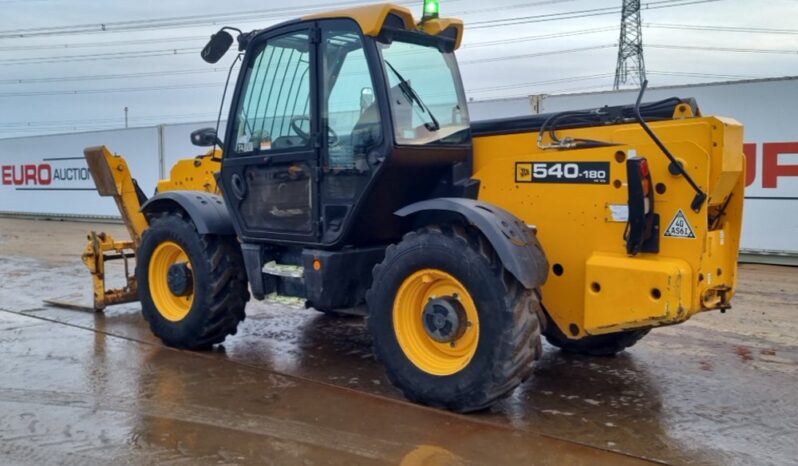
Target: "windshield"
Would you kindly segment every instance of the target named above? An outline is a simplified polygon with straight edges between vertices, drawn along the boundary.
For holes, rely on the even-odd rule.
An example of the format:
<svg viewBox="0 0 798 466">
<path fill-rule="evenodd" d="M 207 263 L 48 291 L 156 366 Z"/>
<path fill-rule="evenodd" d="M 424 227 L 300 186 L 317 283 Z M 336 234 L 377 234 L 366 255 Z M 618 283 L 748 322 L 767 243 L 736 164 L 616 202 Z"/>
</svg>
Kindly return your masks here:
<svg viewBox="0 0 798 466">
<path fill-rule="evenodd" d="M 464 93 L 453 53 L 444 53 L 435 47 L 394 40 L 391 44 L 379 43 L 390 88 L 391 109 L 394 127 L 394 136 L 397 144 L 421 145 L 432 143 L 458 144 L 467 141 L 469 134 L 469 121 Z"/>
</svg>

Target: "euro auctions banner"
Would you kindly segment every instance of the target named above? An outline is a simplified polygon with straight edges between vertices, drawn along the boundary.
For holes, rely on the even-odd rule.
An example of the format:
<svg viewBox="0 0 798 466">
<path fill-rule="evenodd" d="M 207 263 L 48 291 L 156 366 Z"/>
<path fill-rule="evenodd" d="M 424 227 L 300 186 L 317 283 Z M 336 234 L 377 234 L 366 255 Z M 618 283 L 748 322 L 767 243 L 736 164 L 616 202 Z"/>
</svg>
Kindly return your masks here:
<svg viewBox="0 0 798 466">
<path fill-rule="evenodd" d="M 125 157 L 133 174 L 146 194 L 151 195 L 157 182 L 159 161 L 157 128 L 138 128 L 132 129 L 6 139 L 0 139 L 0 212 L 87 216 L 120 216 L 112 198 L 101 198 L 97 192 L 83 155 L 83 149 L 88 146 L 107 145 L 111 151 Z"/>
</svg>

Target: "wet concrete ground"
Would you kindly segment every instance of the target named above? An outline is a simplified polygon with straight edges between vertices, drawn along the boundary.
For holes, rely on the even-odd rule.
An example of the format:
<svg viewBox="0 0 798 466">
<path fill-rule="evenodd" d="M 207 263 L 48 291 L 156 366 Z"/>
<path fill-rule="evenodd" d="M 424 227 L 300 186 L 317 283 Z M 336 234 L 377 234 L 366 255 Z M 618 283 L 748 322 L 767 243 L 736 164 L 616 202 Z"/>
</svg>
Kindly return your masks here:
<svg viewBox="0 0 798 466">
<path fill-rule="evenodd" d="M 798 452 L 798 268 L 742 265 L 739 291 L 731 312 L 703 314 L 683 325 L 655 330 L 633 349 L 614 358 L 572 357 L 547 345 L 532 379 L 489 412 L 460 416 L 406 404 L 388 382 L 371 352 L 371 341 L 360 318 L 330 318 L 316 312 L 273 303 L 249 303 L 247 317 L 236 334 L 211 353 L 188 353 L 165 348 L 151 335 L 135 304 L 114 307 L 100 315 L 43 306 L 41 300 L 49 297 L 89 303 L 90 279 L 79 260 L 86 224 L 0 219 L 0 412 L 0 450 L 4 463 L 27 464 L 107 462 L 111 456 L 130 463 L 336 463 L 475 464 L 532 463 L 621 464 L 642 459 L 679 464 L 796 464 Z M 105 225 L 99 228 L 123 235 L 120 227 Z"/>
</svg>

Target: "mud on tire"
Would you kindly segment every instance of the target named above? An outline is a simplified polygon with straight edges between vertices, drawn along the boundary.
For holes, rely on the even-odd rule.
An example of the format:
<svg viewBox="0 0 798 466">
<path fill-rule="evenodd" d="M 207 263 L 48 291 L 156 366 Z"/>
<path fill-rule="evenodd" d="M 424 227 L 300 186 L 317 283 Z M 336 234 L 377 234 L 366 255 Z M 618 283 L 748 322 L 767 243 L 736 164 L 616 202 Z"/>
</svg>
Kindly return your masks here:
<svg viewBox="0 0 798 466">
<path fill-rule="evenodd" d="M 509 394 L 530 375 L 541 348 L 539 312 L 542 312 L 538 294 L 533 290 L 527 290 L 504 268 L 490 245 L 477 230 L 450 226 L 431 226 L 406 234 L 400 243 L 388 247 L 384 260 L 373 269 L 374 282 L 366 297 L 368 308 L 368 327 L 373 337 L 375 354 L 384 365 L 390 380 L 411 401 L 461 412 L 480 410 Z M 476 306 L 479 322 L 479 336 L 475 353 L 465 367 L 450 375 L 434 375 L 416 366 L 403 351 L 394 329 L 393 305 L 404 279 L 422 269 L 438 269 L 456 278 L 467 290 Z"/>
<path fill-rule="evenodd" d="M 250 297 L 241 253 L 235 237 L 198 233 L 193 223 L 178 212 L 169 212 L 153 218 L 150 226 L 144 233 L 137 257 L 136 275 L 143 316 L 156 336 L 169 346 L 187 349 L 206 349 L 223 341 L 228 336 L 236 333 L 238 324 L 245 318 L 245 306 Z M 155 247 L 166 241 L 177 243 L 186 253 L 191 263 L 192 269 L 194 297 L 190 309 L 185 317 L 177 321 L 166 319 L 158 309 L 150 292 L 149 273 L 150 260 Z"/>
</svg>

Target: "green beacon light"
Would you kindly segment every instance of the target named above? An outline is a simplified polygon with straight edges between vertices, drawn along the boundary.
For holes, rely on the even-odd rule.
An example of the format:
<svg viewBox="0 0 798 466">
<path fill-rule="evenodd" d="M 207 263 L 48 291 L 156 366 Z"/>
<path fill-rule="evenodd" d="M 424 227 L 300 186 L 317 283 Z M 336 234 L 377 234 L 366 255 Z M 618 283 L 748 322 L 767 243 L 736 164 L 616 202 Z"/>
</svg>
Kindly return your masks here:
<svg viewBox="0 0 798 466">
<path fill-rule="evenodd" d="M 439 0 L 424 0 L 422 22 L 428 20 L 433 19 L 437 19 L 439 16 Z"/>
</svg>

